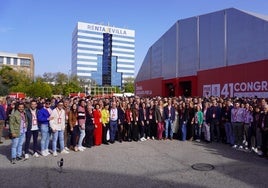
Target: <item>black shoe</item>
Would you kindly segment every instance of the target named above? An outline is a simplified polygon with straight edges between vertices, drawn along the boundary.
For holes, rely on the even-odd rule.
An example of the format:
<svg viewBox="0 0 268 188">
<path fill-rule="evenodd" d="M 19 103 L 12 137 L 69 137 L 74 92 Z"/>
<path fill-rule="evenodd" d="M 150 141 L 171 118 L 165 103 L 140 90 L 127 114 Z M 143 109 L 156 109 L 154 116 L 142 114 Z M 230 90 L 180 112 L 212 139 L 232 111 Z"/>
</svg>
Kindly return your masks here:
<svg viewBox="0 0 268 188">
<path fill-rule="evenodd" d="M 111 144 L 114 144 L 114 141 L 110 141 Z"/>
<path fill-rule="evenodd" d="M 109 145 L 109 143 L 108 142 L 104 142 L 105 145 Z"/>
<path fill-rule="evenodd" d="M 12 158 L 11 160 L 11 164 L 16 164 L 16 158 Z"/>
<path fill-rule="evenodd" d="M 3 144 L 3 141 L 0 141 L 0 144 Z"/>
<path fill-rule="evenodd" d="M 21 156 L 19 157 L 17 157 L 16 160 L 19 161 L 23 159 Z"/>
</svg>

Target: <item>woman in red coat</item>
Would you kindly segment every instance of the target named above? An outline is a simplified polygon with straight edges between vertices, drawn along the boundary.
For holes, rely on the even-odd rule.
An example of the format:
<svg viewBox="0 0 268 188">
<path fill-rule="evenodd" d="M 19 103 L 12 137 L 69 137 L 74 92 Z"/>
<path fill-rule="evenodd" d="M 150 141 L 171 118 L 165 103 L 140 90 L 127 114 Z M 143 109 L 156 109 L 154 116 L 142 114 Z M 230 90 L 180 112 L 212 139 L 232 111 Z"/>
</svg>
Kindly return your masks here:
<svg viewBox="0 0 268 188">
<path fill-rule="evenodd" d="M 95 108 L 93 111 L 94 122 L 95 126 L 94 133 L 94 141 L 96 146 L 101 145 L 102 143 L 102 128 L 101 115 L 101 111 L 100 106 L 101 105 L 97 104 L 96 103 Z"/>
</svg>

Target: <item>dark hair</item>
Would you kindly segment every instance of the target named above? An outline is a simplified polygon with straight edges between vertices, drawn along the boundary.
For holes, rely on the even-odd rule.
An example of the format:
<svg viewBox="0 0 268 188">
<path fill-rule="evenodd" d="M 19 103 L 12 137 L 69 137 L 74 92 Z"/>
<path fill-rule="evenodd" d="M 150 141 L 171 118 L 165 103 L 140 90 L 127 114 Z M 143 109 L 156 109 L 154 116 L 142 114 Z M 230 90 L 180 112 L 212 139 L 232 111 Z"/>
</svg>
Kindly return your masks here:
<svg viewBox="0 0 268 188">
<path fill-rule="evenodd" d="M 30 101 L 30 104 L 34 102 L 36 103 L 38 102 L 34 99 Z"/>
<path fill-rule="evenodd" d="M 71 109 L 69 110 L 74 111 L 74 108 L 72 107 L 77 106 L 74 102 L 71 106 Z M 77 110 L 77 109 L 76 108 L 76 110 Z"/>
<path fill-rule="evenodd" d="M 45 102 L 46 103 L 51 103 L 51 100 L 50 99 L 46 99 Z"/>
<path fill-rule="evenodd" d="M 83 101 L 85 102 L 85 100 L 84 99 L 80 99 L 78 103 L 80 106 Z"/>
<path fill-rule="evenodd" d="M 25 107 L 25 104 L 22 102 L 17 102 L 15 105 L 15 110 L 18 110 L 18 108 L 21 104 L 22 105 Z"/>
<path fill-rule="evenodd" d="M 63 104 L 63 100 L 59 100 L 61 101 L 58 101 L 57 105 L 61 103 Z"/>
</svg>

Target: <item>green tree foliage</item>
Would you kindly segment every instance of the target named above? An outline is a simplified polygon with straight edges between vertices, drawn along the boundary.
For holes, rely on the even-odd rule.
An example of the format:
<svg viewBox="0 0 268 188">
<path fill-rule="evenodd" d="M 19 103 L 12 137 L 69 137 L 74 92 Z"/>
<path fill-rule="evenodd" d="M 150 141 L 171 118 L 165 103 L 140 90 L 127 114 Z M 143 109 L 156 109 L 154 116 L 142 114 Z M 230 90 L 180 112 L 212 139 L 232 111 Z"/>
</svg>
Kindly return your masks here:
<svg viewBox="0 0 268 188">
<path fill-rule="evenodd" d="M 7 66 L 3 66 L 0 70 L 0 95 L 7 95 L 11 92 L 22 92 L 31 97 L 51 97 L 52 94 L 57 95 L 62 95 L 67 96 L 71 93 L 75 93 L 88 91 L 88 89 L 95 85 L 96 87 L 96 82 L 93 80 L 80 79 L 76 76 L 70 76 L 70 77 L 66 74 L 60 72 L 54 73 L 50 73 L 48 72 L 44 73 L 42 77 L 36 77 L 34 81 L 29 78 L 25 72 L 21 71 L 16 71 L 11 67 Z M 120 87 L 116 87 L 116 92 L 120 93 Z M 129 89 L 126 91 L 131 92 Z"/>
<path fill-rule="evenodd" d="M 22 71 L 17 71 L 12 68 L 8 66 L 3 66 L 0 70 L 0 85 L 1 95 L 6 95 L 10 92 L 22 92 L 26 93 L 27 89 L 28 91 L 28 86 L 31 84 L 32 80 L 28 77 L 26 73 Z"/>
<path fill-rule="evenodd" d="M 42 78 L 43 82 L 45 82 L 49 84 L 52 90 L 52 93 L 55 95 L 62 95 L 67 96 L 71 93 L 75 93 L 82 92 L 83 90 L 83 84 L 82 86 L 77 76 L 73 76 L 69 77 L 67 76 L 69 75 L 59 72 L 55 73 L 44 73 Z"/>
<path fill-rule="evenodd" d="M 51 83 L 55 82 L 55 73 L 48 73 L 46 72 L 44 73 L 42 78 L 44 82 Z"/>
<path fill-rule="evenodd" d="M 9 89 L 6 84 L 5 86 L 1 81 L 1 77 L 0 80 L 0 96 L 4 96 L 8 94 L 9 90 Z"/>
<path fill-rule="evenodd" d="M 49 84 L 44 82 L 43 83 L 40 79 L 34 82 L 28 87 L 28 91 L 26 92 L 27 96 L 36 97 L 50 98 L 52 95 L 52 90 Z"/>
<path fill-rule="evenodd" d="M 125 79 L 124 86 L 124 92 L 134 93 L 134 78 L 130 77 L 129 77 Z"/>
<path fill-rule="evenodd" d="M 2 84 L 8 87 L 10 87 L 18 85 L 19 79 L 18 73 L 19 75 L 19 73 L 12 68 L 8 66 L 3 66 L 0 71 L 1 81 Z"/>
</svg>

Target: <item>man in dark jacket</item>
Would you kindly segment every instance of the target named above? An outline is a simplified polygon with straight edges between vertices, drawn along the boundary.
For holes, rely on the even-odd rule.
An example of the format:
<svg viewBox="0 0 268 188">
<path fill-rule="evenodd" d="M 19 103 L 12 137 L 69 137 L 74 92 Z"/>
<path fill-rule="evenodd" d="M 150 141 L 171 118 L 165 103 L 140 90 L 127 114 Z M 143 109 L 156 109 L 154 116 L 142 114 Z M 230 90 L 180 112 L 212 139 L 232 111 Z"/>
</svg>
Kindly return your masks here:
<svg viewBox="0 0 268 188">
<path fill-rule="evenodd" d="M 173 137 L 173 129 L 175 117 L 175 109 L 173 105 L 172 104 L 172 99 L 168 99 L 168 105 L 164 107 L 164 111 L 165 127 L 165 137 L 167 140 L 168 136 L 168 132 L 169 134 L 169 136 L 172 141 Z"/>
<path fill-rule="evenodd" d="M 26 133 L 25 150 L 25 159 L 28 159 L 29 157 L 29 149 L 31 137 L 33 136 L 33 156 L 35 157 L 39 157 L 39 155 L 37 149 L 37 141 L 39 129 L 38 127 L 37 112 L 37 102 L 34 100 L 33 99 L 30 103 L 30 108 L 28 108 L 25 110 L 27 118 L 28 124 Z"/>
<path fill-rule="evenodd" d="M 207 123 L 209 124 L 211 133 L 211 141 L 214 141 L 212 140 L 219 142 L 220 140 L 220 126 L 221 114 L 221 110 L 219 106 L 218 107 L 217 102 L 215 99 L 212 101 L 212 105 L 207 112 L 206 117 Z M 216 132 L 216 137 L 215 135 Z"/>
</svg>

